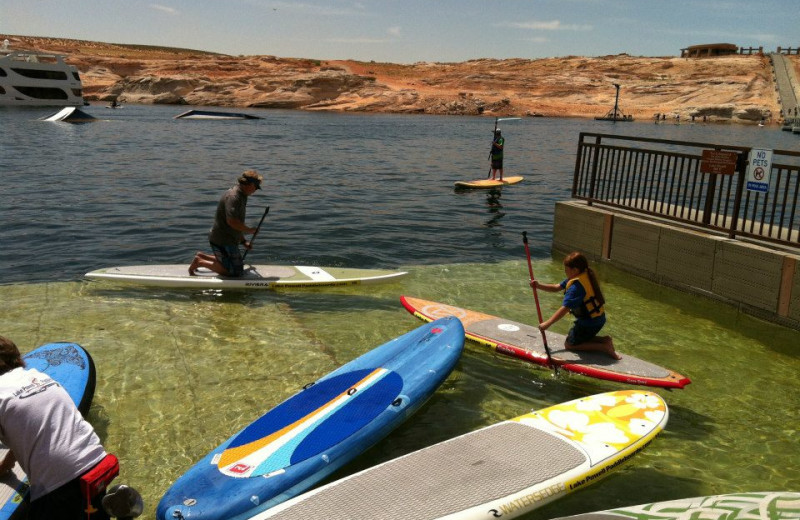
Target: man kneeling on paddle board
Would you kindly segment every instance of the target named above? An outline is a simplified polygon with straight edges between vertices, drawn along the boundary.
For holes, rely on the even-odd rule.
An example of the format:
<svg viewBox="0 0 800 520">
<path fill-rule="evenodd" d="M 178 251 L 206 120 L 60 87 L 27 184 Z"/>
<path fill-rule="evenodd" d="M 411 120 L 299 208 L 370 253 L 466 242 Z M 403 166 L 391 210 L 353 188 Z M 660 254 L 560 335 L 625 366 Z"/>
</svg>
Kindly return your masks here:
<svg viewBox="0 0 800 520">
<path fill-rule="evenodd" d="M 244 233 L 252 234 L 257 232 L 257 228 L 248 227 L 245 223 L 245 216 L 248 197 L 261 187 L 263 177 L 254 170 L 246 170 L 237 180 L 237 184 L 225 192 L 219 201 L 215 215 L 214 223 L 209 233 L 208 238 L 213 251 L 213 255 L 198 251 L 189 267 L 189 275 L 195 275 L 198 267 L 203 267 L 224 276 L 239 277 L 243 275 L 243 258 L 238 245 L 243 244 L 246 249 L 250 249 L 250 242 L 244 239 Z"/>
</svg>

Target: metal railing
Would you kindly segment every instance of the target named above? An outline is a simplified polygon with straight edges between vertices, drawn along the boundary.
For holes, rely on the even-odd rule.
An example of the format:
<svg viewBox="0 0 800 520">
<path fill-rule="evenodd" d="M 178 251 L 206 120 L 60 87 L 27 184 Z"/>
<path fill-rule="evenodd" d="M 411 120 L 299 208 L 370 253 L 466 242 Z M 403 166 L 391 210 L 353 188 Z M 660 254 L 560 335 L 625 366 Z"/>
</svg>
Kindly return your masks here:
<svg viewBox="0 0 800 520">
<path fill-rule="evenodd" d="M 746 182 L 749 147 L 675 141 L 584 132 L 580 134 L 573 180 L 572 197 L 585 200 L 591 205 L 595 203 L 678 221 L 724 233 L 731 237 L 748 237 L 795 246 L 800 245 L 800 152 L 774 150 L 767 192 L 747 190 Z M 730 174 L 700 172 L 704 149 L 735 154 L 735 166 Z"/>
</svg>

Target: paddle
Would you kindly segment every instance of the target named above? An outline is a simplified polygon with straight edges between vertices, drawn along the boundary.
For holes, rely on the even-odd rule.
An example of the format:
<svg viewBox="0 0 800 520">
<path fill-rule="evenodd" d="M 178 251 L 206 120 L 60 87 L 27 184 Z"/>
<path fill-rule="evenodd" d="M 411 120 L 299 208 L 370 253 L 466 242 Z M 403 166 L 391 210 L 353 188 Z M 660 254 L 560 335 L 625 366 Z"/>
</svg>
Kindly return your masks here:
<svg viewBox="0 0 800 520">
<path fill-rule="evenodd" d="M 527 232 L 522 232 L 525 249 L 530 278 L 530 282 L 535 281 L 531 260 L 527 236 Z M 548 359 L 548 364 L 552 366 L 556 375 L 558 374 L 558 369 L 557 365 L 553 363 L 551 352 L 548 345 L 545 331 L 540 329 L 544 346 Z M 538 323 L 542 323 L 543 319 L 536 288 L 532 286 L 536 307 L 538 319 Z"/>
<path fill-rule="evenodd" d="M 263 214 L 257 227 L 250 240 L 250 248 L 246 250 L 242 256 L 242 261 L 243 261 L 252 247 L 253 242 L 259 232 L 261 226 L 263 222 L 269 211 L 270 207 L 268 205 Z"/>
</svg>

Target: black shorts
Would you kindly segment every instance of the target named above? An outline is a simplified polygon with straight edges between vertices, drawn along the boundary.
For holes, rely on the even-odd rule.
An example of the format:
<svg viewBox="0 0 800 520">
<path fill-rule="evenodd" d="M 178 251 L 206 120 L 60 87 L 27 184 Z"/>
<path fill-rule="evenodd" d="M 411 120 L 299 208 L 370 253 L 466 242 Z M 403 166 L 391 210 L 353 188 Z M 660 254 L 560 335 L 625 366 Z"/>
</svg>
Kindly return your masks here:
<svg viewBox="0 0 800 520">
<path fill-rule="evenodd" d="M 80 478 L 76 478 L 53 491 L 31 502 L 30 503 L 28 520 L 110 520 L 109 516 L 102 508 L 101 501 L 104 493 L 97 494 L 91 501 L 91 507 L 87 503 L 81 491 Z M 87 514 L 87 509 L 93 512 Z"/>
<path fill-rule="evenodd" d="M 499 159 L 492 159 L 491 164 L 492 169 L 502 169 L 503 167 L 503 159 L 501 158 Z"/>
</svg>

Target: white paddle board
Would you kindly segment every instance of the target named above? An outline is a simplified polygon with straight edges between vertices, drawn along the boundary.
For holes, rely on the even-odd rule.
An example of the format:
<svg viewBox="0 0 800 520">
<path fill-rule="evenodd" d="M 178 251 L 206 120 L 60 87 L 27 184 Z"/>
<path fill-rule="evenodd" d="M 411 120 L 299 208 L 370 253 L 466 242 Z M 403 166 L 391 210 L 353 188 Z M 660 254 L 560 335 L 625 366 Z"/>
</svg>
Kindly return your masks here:
<svg viewBox="0 0 800 520">
<path fill-rule="evenodd" d="M 261 265 L 248 265 L 242 277 L 224 277 L 210 271 L 201 269 L 194 275 L 189 274 L 187 265 L 176 264 L 172 265 L 157 265 L 123 266 L 99 269 L 86 274 L 85 278 L 150 286 L 180 288 L 245 289 L 249 290 L 268 289 L 330 287 L 373 284 L 393 281 L 407 274 L 403 271 L 330 267 Z"/>
<path fill-rule="evenodd" d="M 507 420 L 389 461 L 320 487 L 252 517 L 251 520 L 304 520 L 315 518 L 330 520 L 363 520 L 379 518 L 383 520 L 468 519 L 514 518 L 597 481 L 628 461 L 650 443 L 664 427 L 668 418 L 667 404 L 657 394 L 640 390 L 623 390 L 586 397 Z"/>
</svg>

